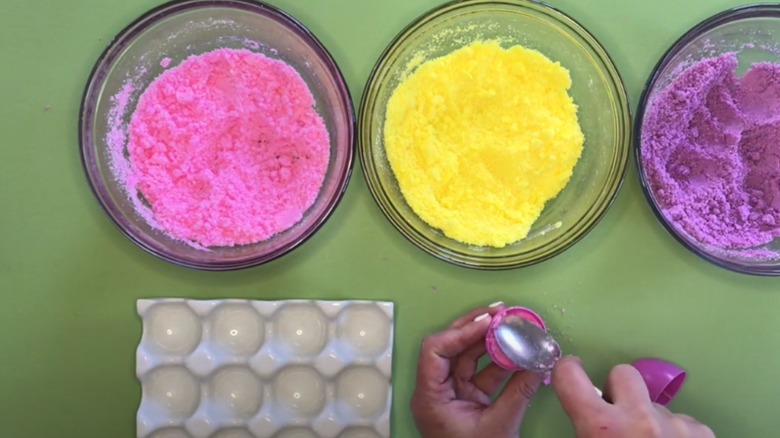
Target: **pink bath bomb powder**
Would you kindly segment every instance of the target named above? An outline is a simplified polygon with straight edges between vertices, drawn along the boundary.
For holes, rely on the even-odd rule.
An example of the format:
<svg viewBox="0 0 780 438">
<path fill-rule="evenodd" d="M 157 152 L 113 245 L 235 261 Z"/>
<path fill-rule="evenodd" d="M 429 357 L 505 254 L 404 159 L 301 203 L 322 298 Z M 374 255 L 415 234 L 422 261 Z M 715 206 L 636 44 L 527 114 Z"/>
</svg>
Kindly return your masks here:
<svg viewBox="0 0 780 438">
<path fill-rule="evenodd" d="M 265 240 L 294 226 L 316 199 L 328 166 L 330 149 L 328 132 L 323 120 L 315 110 L 314 98 L 307 85 L 295 69 L 281 61 L 245 50 L 221 49 L 190 58 L 159 76 L 142 94 L 130 121 L 127 147 L 131 169 L 123 178 L 129 194 L 138 192 L 150 206 L 154 218 L 147 218 L 171 237 L 209 247 L 250 244 Z"/>
<path fill-rule="evenodd" d="M 780 235 L 780 64 L 756 63 L 741 77 L 736 76 L 737 54 L 729 53 L 717 57 L 705 59 L 690 66 L 653 100 L 643 122 L 641 141 L 641 154 L 648 182 L 665 217 L 698 241 L 727 250 L 753 248 L 770 243 Z"/>
</svg>

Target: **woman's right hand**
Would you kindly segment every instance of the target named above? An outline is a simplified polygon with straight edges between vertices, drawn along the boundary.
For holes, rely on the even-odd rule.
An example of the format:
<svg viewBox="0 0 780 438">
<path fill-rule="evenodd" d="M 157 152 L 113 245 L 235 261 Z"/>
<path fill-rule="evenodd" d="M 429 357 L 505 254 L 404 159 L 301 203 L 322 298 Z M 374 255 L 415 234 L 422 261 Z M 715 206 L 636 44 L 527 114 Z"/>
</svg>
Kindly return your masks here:
<svg viewBox="0 0 780 438">
<path fill-rule="evenodd" d="M 630 365 L 619 365 L 613 368 L 609 376 L 604 393 L 613 403 L 608 403 L 597 394 L 591 381 L 583 369 L 577 357 L 566 357 L 559 360 L 552 374 L 552 384 L 563 408 L 571 419 L 578 438 L 715 438 L 712 430 L 689 416 L 671 413 L 668 409 L 651 401 L 644 381 L 638 371 Z"/>
</svg>

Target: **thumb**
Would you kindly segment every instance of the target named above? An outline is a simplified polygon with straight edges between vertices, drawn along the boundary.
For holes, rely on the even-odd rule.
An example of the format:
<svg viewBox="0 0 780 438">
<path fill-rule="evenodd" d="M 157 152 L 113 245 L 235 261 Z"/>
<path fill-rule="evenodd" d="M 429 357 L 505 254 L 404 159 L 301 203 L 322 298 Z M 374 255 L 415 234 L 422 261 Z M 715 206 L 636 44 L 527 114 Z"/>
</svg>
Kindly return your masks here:
<svg viewBox="0 0 780 438">
<path fill-rule="evenodd" d="M 513 431 L 519 432 L 520 426 L 525 412 L 527 408 L 537 391 L 544 378 L 542 374 L 524 371 L 513 374 L 496 400 L 488 409 L 490 412 L 491 420 L 505 424 Z"/>
<path fill-rule="evenodd" d="M 583 368 L 578 358 L 572 357 L 564 357 L 557 362 L 552 373 L 552 385 L 565 412 L 575 422 L 591 417 L 606 405 L 603 399 L 594 390 L 593 384 Z"/>
</svg>

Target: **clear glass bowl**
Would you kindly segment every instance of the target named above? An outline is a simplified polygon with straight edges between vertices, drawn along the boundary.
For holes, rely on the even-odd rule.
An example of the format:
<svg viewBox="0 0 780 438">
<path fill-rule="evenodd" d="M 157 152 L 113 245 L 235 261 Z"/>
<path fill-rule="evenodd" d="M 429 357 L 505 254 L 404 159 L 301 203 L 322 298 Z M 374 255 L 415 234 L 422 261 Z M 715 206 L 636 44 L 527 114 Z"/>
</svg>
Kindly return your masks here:
<svg viewBox="0 0 780 438">
<path fill-rule="evenodd" d="M 353 164 L 355 125 L 354 110 L 349 92 L 341 72 L 326 48 L 300 23 L 285 13 L 269 5 L 247 0 L 183 0 L 168 3 L 149 11 L 120 32 L 99 58 L 88 80 L 81 107 L 79 133 L 83 165 L 93 192 L 102 208 L 124 235 L 151 254 L 178 265 L 202 270 L 232 270 L 258 265 L 282 256 L 300 245 L 326 221 L 339 202 L 349 181 Z M 119 183 L 113 169 L 107 137 L 119 122 L 125 127 L 143 90 L 164 70 L 163 65 L 174 66 L 188 57 L 220 48 L 247 49 L 285 62 L 296 69 L 309 86 L 316 102 L 316 109 L 325 121 L 331 142 L 330 159 L 323 184 L 316 200 L 295 226 L 271 238 L 255 244 L 230 247 L 198 248 L 171 238 L 149 225 L 138 213 Z M 129 84 L 132 89 L 126 106 L 118 105 L 111 99 Z"/>
<path fill-rule="evenodd" d="M 590 231 L 603 216 L 618 192 L 623 180 L 629 154 L 631 115 L 622 79 L 605 50 L 590 33 L 570 17 L 547 5 L 529 1 L 495 1 L 469 0 L 448 3 L 428 12 L 412 23 L 399 34 L 380 57 L 367 83 L 359 113 L 359 156 L 370 191 L 384 214 L 403 236 L 429 254 L 456 265 L 484 269 L 506 269 L 530 265 L 550 258 L 569 248 Z M 570 93 L 579 108 L 578 117 L 585 139 L 582 155 L 566 188 L 554 199 L 549 202 L 526 238 L 500 249 L 466 245 L 447 237 L 421 220 L 406 203 L 385 154 L 383 128 L 387 103 L 407 66 L 417 53 L 424 52 L 427 59 L 443 56 L 474 41 L 501 37 L 504 46 L 519 44 L 537 50 L 570 71 L 572 82 Z"/>
<path fill-rule="evenodd" d="M 641 186 L 652 210 L 661 224 L 679 243 L 698 256 L 718 266 L 737 272 L 758 275 L 780 275 L 780 239 L 761 247 L 744 250 L 726 250 L 700 241 L 675 224 L 665 215 L 657 197 L 656 189 L 651 183 L 642 154 L 642 134 L 646 112 L 651 106 L 654 99 L 688 67 L 697 61 L 735 51 L 739 62 L 737 75 L 743 74 L 754 62 L 780 62 L 780 5 L 774 4 L 745 6 L 727 10 L 706 19 L 692 28 L 677 40 L 660 59 L 648 79 L 641 96 L 635 120 L 635 146 L 634 150 Z"/>
</svg>

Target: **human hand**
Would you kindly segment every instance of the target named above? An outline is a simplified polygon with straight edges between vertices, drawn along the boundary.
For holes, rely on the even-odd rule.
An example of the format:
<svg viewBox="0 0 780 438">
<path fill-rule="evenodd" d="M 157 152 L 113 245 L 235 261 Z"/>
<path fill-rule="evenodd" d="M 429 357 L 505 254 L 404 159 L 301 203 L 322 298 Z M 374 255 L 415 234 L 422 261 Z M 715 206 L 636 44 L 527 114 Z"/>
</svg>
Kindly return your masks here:
<svg viewBox="0 0 780 438">
<path fill-rule="evenodd" d="M 563 408 L 572 420 L 578 438 L 715 438 L 711 429 L 687 415 L 673 414 L 665 407 L 651 402 L 646 385 L 639 372 L 631 365 L 619 365 L 613 368 L 608 378 L 604 393 L 611 400 L 611 404 L 599 397 L 577 358 L 565 357 L 558 361 L 552 373 L 552 384 Z"/>
<path fill-rule="evenodd" d="M 484 339 L 492 316 L 501 310 L 502 306 L 477 309 L 453 322 L 448 329 L 426 337 L 423 341 L 419 356 L 416 387 L 411 402 L 411 408 L 418 430 L 423 438 L 467 438 L 482 437 L 501 438 L 518 436 L 524 413 L 544 377 L 530 372 L 512 372 L 503 369 L 491 362 L 481 370 L 477 371 L 478 361 L 486 352 Z M 506 385 L 494 402 L 490 400 L 505 381 Z"/>
</svg>

